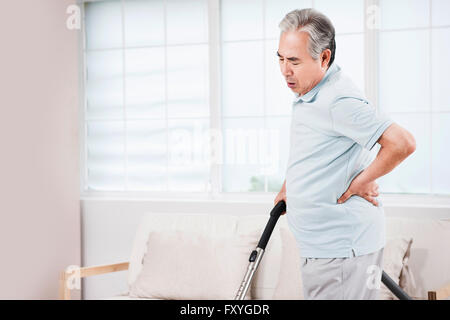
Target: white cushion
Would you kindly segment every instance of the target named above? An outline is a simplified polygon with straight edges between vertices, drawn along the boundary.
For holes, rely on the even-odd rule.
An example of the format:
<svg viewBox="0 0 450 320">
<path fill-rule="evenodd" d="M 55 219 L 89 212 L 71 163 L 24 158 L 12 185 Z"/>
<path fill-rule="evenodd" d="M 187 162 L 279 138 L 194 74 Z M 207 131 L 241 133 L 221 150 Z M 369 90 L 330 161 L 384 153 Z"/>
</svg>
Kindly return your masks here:
<svg viewBox="0 0 450 320">
<path fill-rule="evenodd" d="M 130 297 L 138 297 L 168 299 L 198 299 L 202 300 L 219 299 L 234 299 L 248 266 L 248 258 L 251 252 L 256 247 L 260 233 L 258 229 L 242 231 L 238 226 L 236 217 L 228 216 L 184 215 L 167 215 L 156 222 L 154 217 L 146 217 L 144 224 L 148 235 L 147 247 L 145 251 L 140 269 L 130 286 Z M 246 298 L 251 300 L 251 293 L 249 289 Z"/>
<path fill-rule="evenodd" d="M 212 234 L 229 234 L 234 232 L 238 226 L 238 221 L 237 217 L 229 215 L 187 214 L 179 213 L 149 213 L 144 215 L 137 229 L 134 240 L 132 250 L 129 261 L 128 278 L 128 285 L 131 286 L 136 279 L 142 268 L 142 264 L 144 256 L 147 250 L 147 242 L 150 232 L 155 231 L 162 232 L 166 231 L 169 232 L 178 230 L 187 231 L 196 231 L 205 235 Z"/>
<path fill-rule="evenodd" d="M 173 232 L 150 232 L 147 252 L 144 258 L 143 267 L 137 279 L 133 284 L 130 290 L 130 297 L 144 297 L 149 298 L 203 300 L 222 299 L 233 299 L 243 279 L 246 269 L 246 263 L 250 252 L 256 245 L 256 237 L 249 235 L 240 235 L 236 233 L 231 233 L 227 235 L 205 235 L 200 233 L 188 232 L 178 230 Z M 247 291 L 247 299 L 250 299 L 250 291 Z"/>
</svg>

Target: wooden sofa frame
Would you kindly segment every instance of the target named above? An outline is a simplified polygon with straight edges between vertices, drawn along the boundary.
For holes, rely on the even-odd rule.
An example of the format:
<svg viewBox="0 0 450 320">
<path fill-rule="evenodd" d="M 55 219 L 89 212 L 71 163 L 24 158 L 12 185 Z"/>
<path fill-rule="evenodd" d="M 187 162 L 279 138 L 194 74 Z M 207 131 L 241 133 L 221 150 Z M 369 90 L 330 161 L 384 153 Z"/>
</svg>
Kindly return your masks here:
<svg viewBox="0 0 450 320">
<path fill-rule="evenodd" d="M 82 267 L 76 270 L 67 271 L 65 270 L 60 273 L 59 286 L 59 300 L 70 300 L 70 289 L 66 281 L 72 277 L 74 273 L 79 271 L 79 277 L 82 278 L 103 274 L 127 270 L 129 266 L 129 262 L 123 262 L 119 263 L 86 267 Z M 428 291 L 428 300 L 440 300 L 447 299 L 450 295 L 450 284 L 447 285 L 435 291 Z"/>
<path fill-rule="evenodd" d="M 59 284 L 59 300 L 70 300 L 70 292 L 71 290 L 68 285 L 68 281 L 74 274 L 74 273 L 79 271 L 79 277 L 82 278 L 103 274 L 121 271 L 128 270 L 129 262 L 123 262 L 119 263 L 86 267 L 82 267 L 76 270 L 67 271 L 65 270 L 60 273 Z"/>
</svg>

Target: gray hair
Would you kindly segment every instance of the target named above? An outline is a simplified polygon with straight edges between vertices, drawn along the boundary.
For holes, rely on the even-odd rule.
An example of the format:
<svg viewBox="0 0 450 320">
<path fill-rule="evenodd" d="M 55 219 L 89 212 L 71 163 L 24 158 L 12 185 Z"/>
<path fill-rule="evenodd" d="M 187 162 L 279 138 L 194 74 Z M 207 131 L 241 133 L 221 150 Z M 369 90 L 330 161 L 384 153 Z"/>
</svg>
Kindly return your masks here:
<svg viewBox="0 0 450 320">
<path fill-rule="evenodd" d="M 326 49 L 331 49 L 331 56 L 328 67 L 332 64 L 334 60 L 336 47 L 335 38 L 335 29 L 330 19 L 323 14 L 316 10 L 311 8 L 306 9 L 298 10 L 294 10 L 288 13 L 279 24 L 279 28 L 281 29 L 281 33 L 288 31 L 306 31 L 309 35 L 309 42 L 308 49 L 311 56 L 314 60 L 317 60 L 322 52 Z"/>
</svg>

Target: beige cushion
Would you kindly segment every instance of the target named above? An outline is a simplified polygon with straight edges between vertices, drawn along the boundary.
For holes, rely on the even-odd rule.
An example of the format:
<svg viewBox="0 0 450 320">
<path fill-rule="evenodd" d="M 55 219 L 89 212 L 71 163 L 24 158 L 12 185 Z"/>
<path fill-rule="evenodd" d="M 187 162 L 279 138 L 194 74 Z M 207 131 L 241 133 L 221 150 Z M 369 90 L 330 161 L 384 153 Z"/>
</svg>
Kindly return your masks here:
<svg viewBox="0 0 450 320">
<path fill-rule="evenodd" d="M 409 272 L 408 259 L 409 261 L 411 247 L 413 240 L 412 238 L 395 237 L 395 238 L 386 238 L 386 245 L 383 252 L 383 270 L 390 278 L 404 289 L 407 275 L 409 277 L 408 281 L 410 284 L 414 283 L 413 275 Z M 399 300 L 382 282 L 378 299 L 383 300 Z"/>
<path fill-rule="evenodd" d="M 148 239 L 147 248 L 143 263 L 143 267 L 137 279 L 130 288 L 130 297 L 139 297 L 165 299 L 194 299 L 205 300 L 222 299 L 229 300 L 234 298 L 246 272 L 250 252 L 256 247 L 258 237 L 254 234 L 241 235 L 236 233 L 222 234 L 206 234 L 195 232 L 187 232 L 180 230 L 170 232 L 151 232 Z M 251 298 L 250 289 L 247 293 L 246 300 Z"/>
<path fill-rule="evenodd" d="M 181 230 L 187 232 L 197 232 L 204 235 L 216 234 L 217 235 L 229 235 L 234 233 L 238 229 L 238 217 L 231 215 L 188 214 L 184 213 L 149 213 L 144 214 L 136 232 L 130 257 L 130 263 L 128 271 L 128 286 L 130 287 L 137 278 L 142 269 L 144 257 L 147 250 L 147 246 L 148 238 L 151 232 L 171 232 L 175 230 Z"/>
</svg>

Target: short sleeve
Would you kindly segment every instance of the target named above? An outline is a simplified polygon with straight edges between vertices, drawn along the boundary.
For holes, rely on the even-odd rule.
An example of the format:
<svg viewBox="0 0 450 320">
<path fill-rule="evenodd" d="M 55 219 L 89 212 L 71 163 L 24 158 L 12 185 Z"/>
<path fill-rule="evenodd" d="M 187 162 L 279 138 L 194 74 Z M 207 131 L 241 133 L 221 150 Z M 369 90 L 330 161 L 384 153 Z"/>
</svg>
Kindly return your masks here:
<svg viewBox="0 0 450 320">
<path fill-rule="evenodd" d="M 330 112 L 333 128 L 336 133 L 348 137 L 366 149 L 371 150 L 385 130 L 394 122 L 387 114 L 378 114 L 376 108 L 366 101 L 356 98 L 345 97 L 336 100 L 331 107 Z"/>
</svg>

